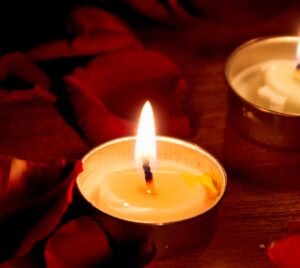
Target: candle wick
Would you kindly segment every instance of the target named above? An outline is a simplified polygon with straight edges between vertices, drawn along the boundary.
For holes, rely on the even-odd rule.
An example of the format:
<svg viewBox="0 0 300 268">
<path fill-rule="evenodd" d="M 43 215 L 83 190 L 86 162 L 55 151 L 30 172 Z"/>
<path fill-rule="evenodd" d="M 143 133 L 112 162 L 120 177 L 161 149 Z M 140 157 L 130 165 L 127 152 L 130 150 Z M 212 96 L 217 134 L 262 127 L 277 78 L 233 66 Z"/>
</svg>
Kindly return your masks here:
<svg viewBox="0 0 300 268">
<path fill-rule="evenodd" d="M 153 174 L 152 174 L 149 162 L 149 158 L 148 160 L 147 158 L 143 160 L 143 168 L 145 176 L 145 179 L 147 184 L 152 183 L 153 179 Z"/>
</svg>

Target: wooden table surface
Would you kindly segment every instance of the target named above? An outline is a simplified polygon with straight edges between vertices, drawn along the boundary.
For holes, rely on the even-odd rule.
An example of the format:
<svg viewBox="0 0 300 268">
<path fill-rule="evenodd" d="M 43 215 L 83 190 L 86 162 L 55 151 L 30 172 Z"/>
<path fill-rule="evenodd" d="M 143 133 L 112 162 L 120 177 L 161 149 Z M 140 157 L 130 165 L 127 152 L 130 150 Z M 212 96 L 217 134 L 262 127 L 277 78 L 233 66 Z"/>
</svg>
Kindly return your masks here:
<svg viewBox="0 0 300 268">
<path fill-rule="evenodd" d="M 230 49 L 212 51 L 191 49 L 180 40 L 182 36 L 171 33 L 167 37 L 154 29 L 152 41 L 144 40 L 150 48 L 158 49 L 173 59 L 182 70 L 191 90 L 191 95 L 189 101 L 193 119 L 198 122 L 197 133 L 189 139 L 206 149 L 219 159 L 224 166 L 228 175 L 228 188 L 225 196 L 219 208 L 219 218 L 218 227 L 210 244 L 204 249 L 195 249 L 182 255 L 159 261 L 156 267 L 220 267 L 225 268 L 248 267 L 273 267 L 267 258 L 266 249 L 271 242 L 285 233 L 290 223 L 300 221 L 300 152 L 294 152 L 279 150 L 263 146 L 240 135 L 227 121 L 228 90 L 224 78 L 224 65 Z M 11 155 L 28 159 L 47 159 L 60 157 L 73 158 L 79 158 L 89 149 L 72 126 L 68 124 L 53 104 L 40 101 L 27 101 L 18 103 L 6 103 L 0 105 L 0 154 Z"/>
</svg>

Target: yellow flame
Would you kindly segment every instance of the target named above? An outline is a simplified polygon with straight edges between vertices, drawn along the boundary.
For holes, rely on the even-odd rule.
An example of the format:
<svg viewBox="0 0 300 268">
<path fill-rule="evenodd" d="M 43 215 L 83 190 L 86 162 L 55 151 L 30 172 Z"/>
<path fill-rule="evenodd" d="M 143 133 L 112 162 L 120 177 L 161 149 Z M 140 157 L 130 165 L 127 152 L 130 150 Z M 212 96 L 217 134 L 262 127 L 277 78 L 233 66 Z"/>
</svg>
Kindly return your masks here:
<svg viewBox="0 0 300 268">
<path fill-rule="evenodd" d="M 151 105 L 149 101 L 147 101 L 144 105 L 141 114 L 137 132 L 137 136 L 135 150 L 135 156 L 136 162 L 138 166 L 142 166 L 143 159 L 147 158 L 149 160 L 150 164 L 154 162 L 156 157 L 156 144 L 155 129 L 154 118 L 152 109 Z"/>
</svg>

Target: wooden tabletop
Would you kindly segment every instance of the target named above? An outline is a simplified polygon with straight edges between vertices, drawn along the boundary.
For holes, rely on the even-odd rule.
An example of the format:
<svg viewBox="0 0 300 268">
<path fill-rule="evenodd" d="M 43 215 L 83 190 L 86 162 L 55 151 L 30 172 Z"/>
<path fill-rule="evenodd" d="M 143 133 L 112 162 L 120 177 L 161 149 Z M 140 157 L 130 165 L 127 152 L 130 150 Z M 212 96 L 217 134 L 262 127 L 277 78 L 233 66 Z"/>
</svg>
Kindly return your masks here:
<svg viewBox="0 0 300 268">
<path fill-rule="evenodd" d="M 300 207 L 299 182 L 300 172 L 299 168 L 300 160 L 300 152 L 287 152 L 265 147 L 242 136 L 227 121 L 228 90 L 224 78 L 224 64 L 227 56 L 201 58 L 194 64 L 187 64 L 183 67 L 193 91 L 191 102 L 194 112 L 199 124 L 198 133 L 192 140 L 209 151 L 220 160 L 225 167 L 228 177 L 228 187 L 227 192 L 219 208 L 219 223 L 218 228 L 210 245 L 204 250 L 196 250 L 169 260 L 162 261 L 158 267 L 226 267 L 230 268 L 241 267 L 273 267 L 267 258 L 266 249 L 273 240 L 277 239 L 286 232 L 289 224 L 300 220 Z"/>
<path fill-rule="evenodd" d="M 182 41 L 183 36 L 170 31 L 168 36 L 164 35 L 167 30 L 160 31 L 153 28 L 153 38 L 144 38 L 150 48 L 159 50 L 174 60 L 182 70 L 192 93 L 189 100 L 193 120 L 197 122 L 196 134 L 189 139 L 206 149 L 216 157 L 224 166 L 228 176 L 228 188 L 219 208 L 219 218 L 218 227 L 210 244 L 204 249 L 195 249 L 182 255 L 158 261 L 157 267 L 222 267 L 226 268 L 247 267 L 273 267 L 267 257 L 266 250 L 270 243 L 285 234 L 290 223 L 300 221 L 300 152 L 279 150 L 261 145 L 241 135 L 227 121 L 228 89 L 225 82 L 224 73 L 224 64 L 230 50 L 228 47 L 209 51 L 200 44 L 192 47 Z M 62 157 L 79 159 L 89 149 L 71 124 L 67 123 L 54 104 L 47 102 L 32 100 L 23 102 L 6 103 L 0 105 L 0 154 L 11 155 L 28 159 L 46 159 Z"/>
</svg>

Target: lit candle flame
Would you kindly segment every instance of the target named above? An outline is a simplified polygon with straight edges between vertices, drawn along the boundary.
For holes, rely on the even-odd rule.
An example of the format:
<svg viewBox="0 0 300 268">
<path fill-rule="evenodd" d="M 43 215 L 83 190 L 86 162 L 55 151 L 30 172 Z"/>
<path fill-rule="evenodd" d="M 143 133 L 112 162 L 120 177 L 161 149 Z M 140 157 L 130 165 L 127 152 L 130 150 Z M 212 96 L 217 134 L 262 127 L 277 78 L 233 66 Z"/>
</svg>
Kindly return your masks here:
<svg viewBox="0 0 300 268">
<path fill-rule="evenodd" d="M 155 162 L 156 154 L 156 142 L 155 131 L 154 118 L 152 109 L 151 105 L 148 100 L 144 105 L 141 114 L 137 132 L 137 136 L 135 150 L 135 156 L 136 162 L 139 167 L 142 167 L 144 159 L 148 160 L 151 165 Z"/>
</svg>

